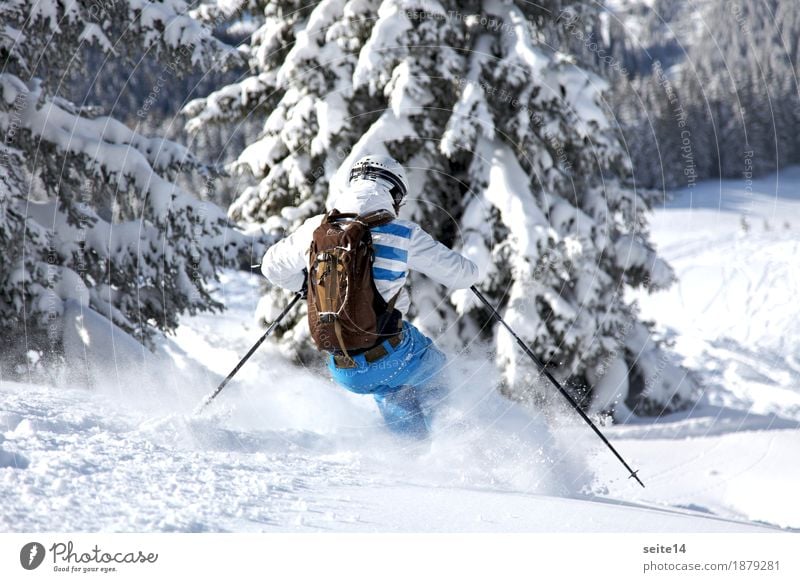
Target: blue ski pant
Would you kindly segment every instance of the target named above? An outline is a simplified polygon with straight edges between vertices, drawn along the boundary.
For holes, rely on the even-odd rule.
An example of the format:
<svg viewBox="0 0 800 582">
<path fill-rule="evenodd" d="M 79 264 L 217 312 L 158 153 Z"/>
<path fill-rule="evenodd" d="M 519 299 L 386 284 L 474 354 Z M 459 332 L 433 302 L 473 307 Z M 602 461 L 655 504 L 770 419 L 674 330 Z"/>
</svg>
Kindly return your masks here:
<svg viewBox="0 0 800 582">
<path fill-rule="evenodd" d="M 407 322 L 403 322 L 403 340 L 394 348 L 386 341 L 382 343 L 388 354 L 376 362 L 368 363 L 362 354 L 353 356 L 356 368 L 338 368 L 331 354 L 327 360 L 333 380 L 355 394 L 372 394 L 388 428 L 394 432 L 417 438 L 425 438 L 428 434 L 431 411 L 444 396 L 446 392 L 441 373 L 446 361 L 446 356 L 436 348 L 431 339 L 422 334 L 416 327 Z"/>
</svg>

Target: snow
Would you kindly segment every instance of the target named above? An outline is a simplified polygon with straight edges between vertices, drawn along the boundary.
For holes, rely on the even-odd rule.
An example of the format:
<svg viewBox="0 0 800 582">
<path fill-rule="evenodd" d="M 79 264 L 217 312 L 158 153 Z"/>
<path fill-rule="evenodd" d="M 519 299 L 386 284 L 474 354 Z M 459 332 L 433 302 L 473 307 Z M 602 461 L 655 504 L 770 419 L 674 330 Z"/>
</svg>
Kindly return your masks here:
<svg viewBox="0 0 800 582">
<path fill-rule="evenodd" d="M 483 6 L 487 13 L 498 16 L 509 25 L 509 32 L 503 40 L 508 43 L 513 43 L 514 48 L 507 52 L 518 55 L 521 60 L 529 69 L 528 73 L 531 78 L 537 78 L 541 76 L 542 72 L 550 63 L 550 59 L 537 47 L 533 46 L 532 40 L 527 30 L 528 22 L 516 6 L 504 3 L 499 0 L 485 0 Z"/>
<path fill-rule="evenodd" d="M 354 90 L 366 85 L 371 95 L 375 93 L 387 85 L 391 77 L 393 66 L 399 59 L 400 54 L 403 50 L 403 43 L 398 40 L 412 28 L 412 24 L 406 16 L 402 2 L 394 0 L 385 0 L 380 5 L 378 12 L 378 19 L 374 25 L 369 39 L 359 54 L 359 59 L 353 75 Z"/>
<path fill-rule="evenodd" d="M 608 359 L 608 362 L 604 369 L 602 374 L 598 374 L 599 377 L 590 379 L 593 383 L 595 394 L 592 404 L 591 411 L 596 413 L 612 409 L 624 400 L 625 395 L 628 393 L 629 382 L 628 381 L 628 367 L 622 357 L 618 354 L 612 352 L 612 357 Z"/>
<path fill-rule="evenodd" d="M 616 262 L 621 269 L 628 270 L 638 268 L 643 268 L 650 273 L 651 283 L 658 288 L 666 288 L 673 279 L 673 274 L 668 265 L 664 260 L 656 256 L 654 252 L 646 247 L 633 235 L 622 235 L 614 242 L 616 249 L 614 256 Z"/>
<path fill-rule="evenodd" d="M 86 23 L 83 30 L 79 36 L 79 40 L 86 42 L 88 44 L 96 43 L 101 47 L 104 52 L 115 54 L 112 44 L 103 31 L 101 27 L 94 23 Z"/>
<path fill-rule="evenodd" d="M 326 151 L 330 146 L 331 142 L 331 138 L 338 134 L 346 126 L 347 105 L 343 97 L 339 93 L 327 95 L 325 99 L 318 101 L 315 105 L 316 115 L 319 125 L 318 134 L 312 139 L 311 148 L 313 155 L 319 155 Z"/>
<path fill-rule="evenodd" d="M 186 130 L 191 133 L 195 133 L 201 130 L 209 123 L 220 122 L 253 105 L 261 99 L 275 90 L 275 73 L 271 72 L 245 77 L 241 82 L 234 82 L 211 93 L 206 97 L 191 100 L 182 108 L 182 114 L 188 117 Z"/>
<path fill-rule="evenodd" d="M 305 27 L 297 36 L 294 45 L 286 57 L 284 66 L 279 70 L 277 79 L 279 84 L 283 86 L 287 84 L 287 76 L 292 73 L 297 63 L 312 61 L 316 57 L 321 45 L 324 41 L 328 30 L 341 15 L 345 4 L 345 0 L 321 0 L 311 13 Z"/>
<path fill-rule="evenodd" d="M 45 20 L 49 28 L 52 33 L 56 34 L 61 31 L 58 25 L 58 14 L 60 1 L 52 0 L 41 0 L 32 6 L 30 15 L 31 21 L 40 21 L 44 24 Z"/>
<path fill-rule="evenodd" d="M 114 370 L 96 377 L 92 391 L 69 379 L 54 387 L 0 382 L 0 531 L 424 531 L 737 532 L 800 528 L 800 506 L 795 502 L 800 470 L 796 462 L 800 433 L 800 335 L 796 327 L 797 274 L 792 269 L 800 223 L 800 169 L 790 169 L 777 181 L 705 183 L 680 193 L 657 210 L 652 220 L 654 240 L 681 280 L 672 290 L 638 296 L 644 318 L 656 320 L 657 330 L 675 341 L 675 350 L 699 377 L 705 391 L 692 409 L 657 419 L 629 419 L 627 424 L 601 428 L 648 486 L 640 489 L 583 423 L 570 410 L 525 410 L 495 393 L 495 355 L 478 342 L 450 354 L 451 396 L 436 419 L 431 443 L 409 443 L 387 434 L 370 399 L 350 394 L 330 382 L 318 359 L 298 369 L 281 359 L 279 346 L 267 341 L 203 416 L 190 413 L 262 333 L 252 318 L 261 294 L 259 276 L 225 271 L 216 294 L 230 309 L 223 314 L 186 317 L 174 338 L 164 341 L 154 356 L 143 352 L 127 363 L 104 346 L 93 357 L 105 358 Z M 78 347 L 92 337 L 91 321 L 81 320 L 78 305 L 70 302 Z M 610 361 L 605 396 L 613 399 L 617 370 Z"/>
<path fill-rule="evenodd" d="M 467 150 L 474 148 L 476 139 L 479 134 L 490 140 L 494 138 L 495 129 L 494 122 L 488 106 L 486 95 L 480 81 L 482 70 L 491 54 L 492 36 L 485 34 L 478 37 L 475 42 L 467 76 L 458 82 L 464 87 L 460 92 L 458 100 L 453 107 L 453 112 L 449 120 L 441 142 L 439 148 L 447 157 L 453 157 L 460 147 Z"/>
<path fill-rule="evenodd" d="M 103 171 L 112 175 L 121 189 L 125 189 L 129 180 L 135 183 L 140 190 L 149 193 L 148 201 L 157 216 L 166 216 L 170 208 L 177 209 L 194 203 L 194 199 L 153 171 L 167 169 L 183 163 L 195 163 L 194 158 L 184 146 L 159 138 L 146 138 L 129 129 L 120 122 L 108 117 L 89 119 L 72 113 L 58 106 L 55 100 L 42 97 L 42 89 L 37 85 L 32 89 L 23 91 L 18 78 L 3 73 L 0 78 L 4 85 L 6 100 L 26 92 L 26 106 L 21 113 L 22 123 L 32 134 L 53 144 L 61 151 L 84 155 L 93 163 L 97 172 Z M 225 218 L 219 208 L 209 206 L 210 220 Z"/>
<path fill-rule="evenodd" d="M 489 181 L 485 194 L 486 199 L 498 209 L 503 217 L 504 223 L 508 225 L 515 240 L 515 248 L 521 260 L 535 260 L 539 254 L 539 245 L 546 240 L 548 232 L 548 221 L 536 204 L 536 200 L 531 193 L 529 178 L 521 167 L 515 156 L 508 146 L 497 140 L 490 141 L 480 138 L 481 146 L 480 150 L 490 162 Z"/>
<path fill-rule="evenodd" d="M 269 168 L 286 155 L 287 150 L 279 135 L 268 135 L 256 141 L 246 147 L 232 166 L 235 170 L 240 171 L 246 167 L 254 176 L 263 176 Z"/>
</svg>

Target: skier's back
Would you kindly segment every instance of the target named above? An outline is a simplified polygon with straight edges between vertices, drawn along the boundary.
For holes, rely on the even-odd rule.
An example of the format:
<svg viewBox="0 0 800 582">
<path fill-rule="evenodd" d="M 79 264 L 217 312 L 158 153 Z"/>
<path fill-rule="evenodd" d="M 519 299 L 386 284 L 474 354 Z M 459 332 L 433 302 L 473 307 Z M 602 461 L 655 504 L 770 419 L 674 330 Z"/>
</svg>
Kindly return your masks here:
<svg viewBox="0 0 800 582">
<path fill-rule="evenodd" d="M 478 269 L 474 263 L 436 241 L 414 222 L 398 219 L 397 213 L 409 187 L 402 166 L 388 156 L 367 156 L 352 166 L 348 188 L 333 201 L 334 212 L 310 218 L 292 234 L 269 248 L 263 260 L 262 271 L 270 282 L 293 291 L 301 290 L 306 282 L 308 268 L 312 271 L 309 302 L 309 323 L 317 345 L 329 352 L 328 365 L 334 380 L 353 392 L 373 395 L 388 426 L 395 431 L 419 437 L 427 436 L 426 415 L 428 407 L 441 397 L 443 386 L 439 376 L 447 358 L 417 328 L 402 319 L 409 305 L 409 296 L 404 287 L 409 269 L 420 271 L 437 282 L 452 288 L 466 288 L 478 280 Z M 336 225 L 354 218 L 368 228 L 367 239 L 371 246 L 372 278 L 377 294 L 372 326 L 345 326 L 357 318 L 341 317 L 345 325 L 339 323 L 330 308 L 326 311 L 320 297 L 330 303 L 331 287 L 322 288 L 323 272 L 331 271 L 330 260 L 323 267 L 317 263 L 318 258 L 335 259 L 328 252 L 317 253 L 320 245 L 325 246 L 325 231 L 336 236 Z M 354 311 L 372 311 L 372 306 L 354 305 Z M 339 314 L 347 307 L 345 298 L 337 304 Z M 337 264 L 340 272 L 350 262 L 349 258 Z M 344 273 L 336 281 L 341 288 Z M 316 254 L 308 252 L 313 247 Z"/>
</svg>

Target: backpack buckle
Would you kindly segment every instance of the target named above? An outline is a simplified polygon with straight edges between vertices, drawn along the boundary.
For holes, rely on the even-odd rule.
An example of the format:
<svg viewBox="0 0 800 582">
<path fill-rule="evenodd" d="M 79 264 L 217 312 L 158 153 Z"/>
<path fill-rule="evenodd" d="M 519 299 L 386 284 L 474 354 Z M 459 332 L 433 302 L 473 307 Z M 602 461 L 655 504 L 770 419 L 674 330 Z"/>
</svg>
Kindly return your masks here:
<svg viewBox="0 0 800 582">
<path fill-rule="evenodd" d="M 336 318 L 336 314 L 331 312 L 319 312 L 319 318 L 320 322 L 326 324 L 334 322 Z"/>
<path fill-rule="evenodd" d="M 337 368 L 343 368 L 350 369 L 358 367 L 356 363 L 352 358 L 347 357 L 346 355 L 334 354 L 334 362 Z"/>
</svg>

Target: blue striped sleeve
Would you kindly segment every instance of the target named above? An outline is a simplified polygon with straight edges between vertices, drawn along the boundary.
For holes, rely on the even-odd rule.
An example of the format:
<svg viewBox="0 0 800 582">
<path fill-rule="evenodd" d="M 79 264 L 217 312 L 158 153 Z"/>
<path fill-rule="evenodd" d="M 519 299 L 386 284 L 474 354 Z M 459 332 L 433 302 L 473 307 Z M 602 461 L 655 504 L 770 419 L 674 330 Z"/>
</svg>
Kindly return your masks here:
<svg viewBox="0 0 800 582">
<path fill-rule="evenodd" d="M 375 280 L 385 280 L 394 281 L 402 278 L 406 276 L 406 273 L 402 271 L 397 271 L 375 267 L 373 267 L 373 276 Z"/>
<path fill-rule="evenodd" d="M 404 238 L 411 239 L 412 229 L 410 228 L 394 222 L 389 223 L 371 228 L 371 232 L 376 232 L 398 236 Z"/>
<path fill-rule="evenodd" d="M 405 262 L 407 262 L 408 257 L 408 253 L 407 251 L 396 247 L 378 244 L 373 245 L 375 257 L 380 258 Z"/>
</svg>

